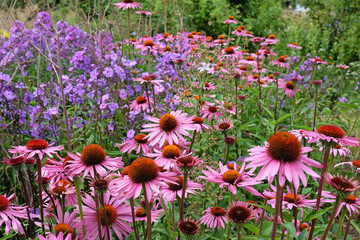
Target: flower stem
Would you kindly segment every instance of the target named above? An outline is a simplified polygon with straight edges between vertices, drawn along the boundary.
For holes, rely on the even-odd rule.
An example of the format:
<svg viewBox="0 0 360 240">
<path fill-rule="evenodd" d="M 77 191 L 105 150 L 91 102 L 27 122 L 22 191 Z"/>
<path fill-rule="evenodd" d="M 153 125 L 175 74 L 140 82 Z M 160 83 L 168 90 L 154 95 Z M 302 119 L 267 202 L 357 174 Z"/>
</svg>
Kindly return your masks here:
<svg viewBox="0 0 360 240">
<path fill-rule="evenodd" d="M 351 224 L 352 216 L 351 214 L 348 219 L 346 228 L 344 236 L 344 240 L 346 240 L 349 230 L 350 224 Z"/>
<path fill-rule="evenodd" d="M 336 216 L 337 212 L 342 200 L 342 198 L 337 195 L 335 204 L 333 208 L 333 211 L 328 223 L 327 228 L 326 228 L 324 233 L 322 237 L 322 240 L 326 240 L 326 238 L 332 226 L 332 224 Z"/>
<path fill-rule="evenodd" d="M 339 223 L 338 227 L 339 226 L 337 235 L 336 240 L 339 240 L 341 235 L 343 224 L 345 218 L 346 212 L 346 208 L 344 207 L 341 211 L 341 215 Z"/>
<path fill-rule="evenodd" d="M 184 176 L 182 190 L 181 200 L 180 207 L 180 221 L 183 221 L 184 219 L 184 204 L 185 196 L 187 185 L 188 175 L 189 171 L 187 170 L 184 171 Z"/>
<path fill-rule="evenodd" d="M 242 226 L 243 225 L 239 224 L 237 226 L 237 238 L 238 240 L 242 240 L 241 229 L 242 231 Z"/>
<path fill-rule="evenodd" d="M 95 196 L 96 210 L 98 230 L 98 239 L 101 239 L 99 240 L 103 239 L 101 233 L 101 220 L 99 208 L 99 199 L 98 194 L 99 193 L 95 192 Z M 105 209 L 104 210 L 105 212 Z"/>
<path fill-rule="evenodd" d="M 165 214 L 167 223 L 168 239 L 170 240 L 174 239 L 172 238 L 171 229 L 171 223 L 168 211 L 167 210 L 163 197 L 161 197 L 161 204 Z"/>
<path fill-rule="evenodd" d="M 36 161 L 38 176 L 38 180 L 39 196 L 40 212 L 41 224 L 42 230 L 42 234 L 44 234 L 45 233 L 44 220 L 43 204 L 42 193 L 42 173 L 41 169 L 42 165 L 41 161 L 39 157 L 36 157 Z"/>
<path fill-rule="evenodd" d="M 277 113 L 278 97 L 278 79 L 276 76 L 276 96 L 275 101 L 274 116 L 275 123 L 274 128 L 274 134 L 276 133 L 276 129 L 277 123 L 276 125 L 277 117 Z"/>
<path fill-rule="evenodd" d="M 225 240 L 229 240 L 230 237 L 231 223 L 229 220 L 226 227 L 226 232 L 225 230 L 226 234 L 224 236 Z M 229 205 L 230 207 L 233 200 L 233 195 L 230 191 L 229 195 L 230 193 L 229 198 Z"/>
<path fill-rule="evenodd" d="M 315 128 L 316 120 L 317 107 L 318 93 L 318 89 L 316 86 L 315 95 L 315 101 L 314 114 L 313 125 L 313 129 Z"/>
<path fill-rule="evenodd" d="M 326 145 L 325 149 L 323 161 L 323 165 L 320 178 L 318 190 L 317 195 L 317 199 L 315 209 L 315 211 L 318 211 L 320 206 L 321 197 L 323 188 L 324 180 L 325 175 L 328 163 L 329 155 L 330 151 L 330 147 Z M 309 235 L 308 240 L 312 240 L 313 234 L 315 229 L 315 225 L 317 221 L 317 218 L 314 218 L 312 222 L 311 229 Z"/>
<path fill-rule="evenodd" d="M 137 231 L 135 216 L 134 205 L 134 198 L 132 197 L 130 198 L 130 202 L 132 217 L 133 227 L 136 240 L 139 240 L 139 237 Z"/>
<path fill-rule="evenodd" d="M 147 231 L 146 229 L 147 235 L 147 239 L 150 240 L 152 239 L 152 234 L 151 229 L 152 225 L 151 218 L 151 208 L 149 200 L 147 196 L 147 193 L 145 183 L 142 183 L 142 187 L 143 187 L 145 201 L 146 207 L 147 224 Z"/>
<path fill-rule="evenodd" d="M 273 226 L 271 238 L 271 240 L 275 240 L 277 227 L 280 210 L 280 207 L 282 199 L 282 187 L 280 185 L 279 180 L 277 184 L 276 199 L 275 211 L 274 213 Z"/>
<path fill-rule="evenodd" d="M 74 177 L 74 181 L 76 190 L 76 194 L 78 203 L 79 209 L 80 218 L 82 222 L 84 221 L 82 205 L 82 198 L 80 193 L 81 189 L 80 182 L 80 178 L 78 177 Z M 86 233 L 84 224 L 82 224 L 82 229 L 83 235 L 85 238 Z"/>
<path fill-rule="evenodd" d="M 195 129 L 194 131 L 192 140 L 188 153 L 192 152 L 191 151 L 193 146 L 193 142 L 194 143 L 197 131 Z"/>
<path fill-rule="evenodd" d="M 111 237 L 110 232 L 108 221 L 108 218 L 107 213 L 105 208 L 104 197 L 104 193 L 101 193 L 100 197 L 100 201 L 102 206 L 104 215 L 106 228 L 107 232 L 107 239 L 110 240 Z"/>
<path fill-rule="evenodd" d="M 145 84 L 146 88 L 146 92 L 147 100 L 149 107 L 150 115 L 151 113 L 151 105 L 150 101 L 148 88 L 148 84 L 147 83 Z"/>
<path fill-rule="evenodd" d="M 156 114 L 156 110 L 157 112 L 156 107 L 156 102 L 155 91 L 155 87 L 152 83 L 152 89 L 153 99 L 154 103 L 153 101 L 153 106 L 155 114 Z"/>
</svg>

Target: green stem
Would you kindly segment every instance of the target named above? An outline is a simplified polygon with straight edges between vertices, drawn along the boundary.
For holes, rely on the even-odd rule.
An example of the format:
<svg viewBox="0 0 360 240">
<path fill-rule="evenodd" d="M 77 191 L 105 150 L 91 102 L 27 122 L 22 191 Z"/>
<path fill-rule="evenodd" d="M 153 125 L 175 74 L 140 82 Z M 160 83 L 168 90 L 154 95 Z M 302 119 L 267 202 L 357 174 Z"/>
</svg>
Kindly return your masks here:
<svg viewBox="0 0 360 240">
<path fill-rule="evenodd" d="M 333 211 L 328 223 L 327 228 L 326 228 L 324 233 L 322 237 L 322 240 L 326 240 L 328 234 L 331 228 L 337 212 L 342 200 L 342 198 L 337 195 L 335 204 L 333 208 Z"/>
<path fill-rule="evenodd" d="M 143 187 L 145 201 L 146 207 L 147 224 L 147 239 L 150 240 L 152 239 L 152 234 L 151 229 L 152 225 L 151 218 L 151 207 L 150 202 L 147 196 L 147 193 L 145 183 L 142 183 L 142 187 Z"/>
<path fill-rule="evenodd" d="M 271 240 L 275 240 L 277 227 L 278 222 L 279 214 L 281 210 L 280 208 L 282 200 L 282 187 L 280 185 L 279 180 L 277 184 L 276 199 L 275 211 L 274 213 L 273 226 L 272 231 Z"/>
<path fill-rule="evenodd" d="M 161 204 L 164 211 L 167 223 L 168 239 L 170 240 L 174 239 L 172 238 L 171 229 L 171 223 L 168 211 L 167 210 L 163 197 L 161 197 Z"/>
<path fill-rule="evenodd" d="M 188 174 L 189 173 L 188 170 L 185 170 L 184 175 L 182 190 L 181 200 L 180 207 L 180 221 L 183 221 L 184 219 L 184 207 L 185 195 L 187 186 Z"/>
<path fill-rule="evenodd" d="M 134 202 L 134 198 L 132 196 L 130 199 L 130 203 L 132 215 L 132 219 L 134 231 L 135 236 L 136 240 L 139 240 L 139 237 L 137 231 L 136 222 L 135 215 L 134 204 L 135 206 Z"/>
<path fill-rule="evenodd" d="M 345 218 L 346 212 L 346 208 L 344 207 L 341 211 L 341 216 L 340 218 L 338 231 L 337 235 L 336 240 L 339 240 L 342 232 L 343 223 Z"/>
<path fill-rule="evenodd" d="M 320 206 L 321 197 L 323 188 L 324 180 L 328 163 L 329 156 L 330 150 L 330 146 L 326 146 L 324 152 L 323 165 L 319 182 L 319 185 L 317 195 L 317 199 L 315 209 L 315 211 L 318 211 Z M 308 240 L 312 240 L 313 234 L 315 229 L 315 225 L 317 221 L 317 218 L 315 218 L 312 222 L 312 223 L 309 235 Z"/>
<path fill-rule="evenodd" d="M 224 236 L 225 240 L 229 240 L 230 237 L 231 223 L 232 222 L 228 221 L 225 232 L 227 233 Z M 229 195 L 230 193 L 229 198 L 229 207 L 230 207 L 233 200 L 234 195 L 230 192 Z"/>
<path fill-rule="evenodd" d="M 82 222 L 84 221 L 82 205 L 82 198 L 80 193 L 81 189 L 80 184 L 80 178 L 78 177 L 74 177 L 74 181 L 75 185 L 77 198 L 79 209 L 80 218 Z M 83 225 L 82 225 L 82 230 L 84 238 L 86 234 L 85 230 L 85 226 Z"/>
</svg>

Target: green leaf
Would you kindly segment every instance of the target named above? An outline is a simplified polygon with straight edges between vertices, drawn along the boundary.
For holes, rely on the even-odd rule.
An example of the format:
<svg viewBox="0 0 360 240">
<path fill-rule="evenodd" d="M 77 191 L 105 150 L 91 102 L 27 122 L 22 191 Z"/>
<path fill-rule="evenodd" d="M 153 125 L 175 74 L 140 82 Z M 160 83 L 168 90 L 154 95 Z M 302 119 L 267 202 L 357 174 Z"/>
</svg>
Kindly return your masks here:
<svg viewBox="0 0 360 240">
<path fill-rule="evenodd" d="M 316 218 L 320 217 L 321 216 L 327 212 L 329 210 L 333 208 L 334 207 L 328 207 L 328 208 L 317 211 L 314 211 L 309 214 L 304 218 L 303 222 L 309 222 Z"/>
<path fill-rule="evenodd" d="M 307 228 L 306 228 L 299 234 L 298 239 L 301 240 L 305 240 L 308 238 L 306 238 L 308 234 Z"/>
<path fill-rule="evenodd" d="M 255 225 L 251 224 L 246 224 L 243 226 L 253 233 L 255 233 L 257 236 L 259 233 L 259 227 L 258 229 Z"/>
<path fill-rule="evenodd" d="M 356 223 L 352 221 L 351 220 L 351 224 L 360 235 L 360 226 Z"/>
<path fill-rule="evenodd" d="M 283 224 L 284 226 L 293 237 L 297 239 L 296 233 L 296 229 L 293 223 L 291 222 L 286 222 Z"/>
</svg>

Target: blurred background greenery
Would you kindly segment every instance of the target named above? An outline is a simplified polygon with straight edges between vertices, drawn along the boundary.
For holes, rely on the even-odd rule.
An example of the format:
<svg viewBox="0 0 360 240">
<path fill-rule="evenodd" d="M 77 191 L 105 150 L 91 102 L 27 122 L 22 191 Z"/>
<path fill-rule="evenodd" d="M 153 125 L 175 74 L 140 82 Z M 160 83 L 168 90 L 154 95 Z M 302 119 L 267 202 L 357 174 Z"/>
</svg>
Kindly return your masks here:
<svg viewBox="0 0 360 240">
<path fill-rule="evenodd" d="M 360 58 L 359 40 L 360 36 L 360 0 L 252 0 L 154 0 L 150 1 L 142 0 L 136 0 L 143 5 L 143 9 L 152 12 L 152 16 L 143 17 L 137 14 L 131 14 L 131 29 L 142 34 L 142 26 L 139 21 L 146 21 L 148 34 L 168 32 L 173 33 L 181 30 L 192 31 L 199 31 L 209 36 L 216 37 L 221 34 L 227 34 L 228 26 L 222 23 L 230 16 L 234 16 L 239 25 L 243 25 L 256 36 L 266 36 L 271 33 L 276 35 L 281 41 L 280 48 L 285 49 L 286 44 L 294 42 L 303 47 L 302 55 L 310 54 L 320 56 L 331 62 L 343 63 L 358 62 Z M 30 26 L 38 11 L 50 11 L 54 21 L 64 19 L 72 24 L 75 23 L 88 30 L 87 28 L 111 30 L 119 37 L 126 37 L 127 19 L 126 11 L 116 10 L 112 4 L 120 0 L 57 0 L 21 1 L 7 0 L 2 3 L 0 15 L 3 19 L 0 28 L 9 28 L 11 20 L 7 15 L 6 3 L 16 18 L 26 22 Z"/>
</svg>

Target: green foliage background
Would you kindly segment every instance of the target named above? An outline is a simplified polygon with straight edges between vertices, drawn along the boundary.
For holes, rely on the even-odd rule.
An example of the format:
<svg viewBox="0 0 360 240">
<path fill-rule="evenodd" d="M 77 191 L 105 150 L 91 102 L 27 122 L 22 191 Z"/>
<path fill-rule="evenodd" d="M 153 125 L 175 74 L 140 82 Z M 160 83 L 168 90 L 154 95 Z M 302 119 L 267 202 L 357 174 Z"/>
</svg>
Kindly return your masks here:
<svg viewBox="0 0 360 240">
<path fill-rule="evenodd" d="M 266 36 L 271 33 L 275 34 L 282 42 L 284 47 L 291 42 L 295 42 L 304 47 L 303 53 L 316 54 L 325 58 L 331 57 L 340 62 L 348 63 L 360 61 L 360 50 L 358 46 L 360 34 L 360 1 L 334 0 L 229 0 L 154 0 L 150 1 L 144 0 L 137 1 L 144 4 L 143 10 L 152 11 L 151 24 L 153 28 L 152 33 L 165 31 L 165 11 L 167 31 L 171 33 L 182 30 L 193 31 L 199 31 L 209 36 L 216 37 L 221 34 L 228 34 L 228 28 L 223 22 L 229 15 L 234 16 L 238 23 L 243 25 L 257 36 Z M 98 21 L 99 11 L 106 18 L 101 28 L 108 28 L 107 22 L 115 21 L 120 32 L 125 29 L 127 24 L 126 12 L 116 10 L 112 4 L 121 0 L 42 0 L 33 2 L 41 10 L 45 11 L 50 10 L 54 20 L 65 19 L 71 23 L 75 23 L 81 25 L 84 21 L 83 17 L 88 16 L 92 27 L 100 27 Z M 137 26 L 140 16 L 132 14 L 132 25 Z M 24 1 L 17 1 L 14 8 L 26 8 Z M 294 10 L 297 4 L 309 10 L 304 12 Z M 8 6 L 13 1 L 7 0 Z M 72 16 L 68 12 L 75 12 Z M 293 6 L 291 11 L 288 7 Z"/>
</svg>

